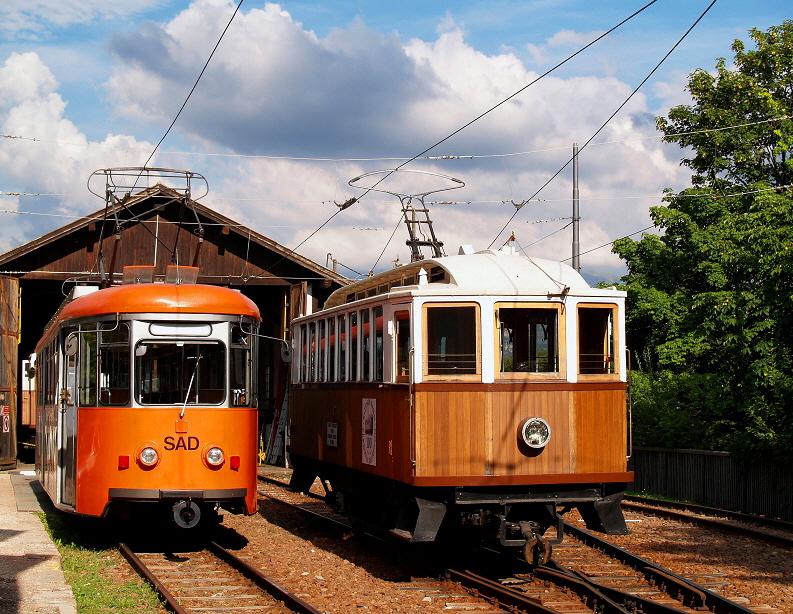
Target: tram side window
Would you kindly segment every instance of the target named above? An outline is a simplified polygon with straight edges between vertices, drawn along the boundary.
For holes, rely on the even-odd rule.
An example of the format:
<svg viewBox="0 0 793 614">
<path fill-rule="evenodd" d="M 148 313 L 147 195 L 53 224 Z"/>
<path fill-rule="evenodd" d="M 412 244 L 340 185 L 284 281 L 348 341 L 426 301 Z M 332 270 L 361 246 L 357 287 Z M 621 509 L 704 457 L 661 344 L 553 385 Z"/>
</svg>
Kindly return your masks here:
<svg viewBox="0 0 793 614">
<path fill-rule="evenodd" d="M 54 339 L 48 346 L 47 351 L 46 376 L 45 403 L 49 405 L 53 405 L 57 402 L 59 397 L 58 390 L 59 379 L 58 374 L 59 364 L 57 346 L 57 340 Z"/>
<path fill-rule="evenodd" d="M 353 312 L 349 314 L 350 324 L 350 368 L 348 378 L 349 381 L 358 381 L 358 323 L 357 312 Z"/>
<path fill-rule="evenodd" d="M 318 372 L 317 381 L 327 381 L 326 366 L 326 354 L 328 347 L 326 334 L 327 329 L 325 320 L 320 320 L 318 324 Z"/>
<path fill-rule="evenodd" d="M 558 342 L 558 313 L 556 309 L 551 309 L 520 307 L 501 307 L 497 310 L 500 333 L 500 373 L 554 373 L 559 371 Z"/>
<path fill-rule="evenodd" d="M 124 405 L 129 402 L 130 372 L 129 327 L 125 322 L 117 324 L 103 324 L 100 329 L 99 336 L 99 400 L 102 405 Z"/>
<path fill-rule="evenodd" d="M 330 318 L 328 321 L 328 342 L 329 346 L 328 351 L 328 381 L 336 381 L 337 376 L 336 373 L 336 322 L 335 318 Z"/>
<path fill-rule="evenodd" d="M 300 359 L 299 380 L 303 382 L 307 381 L 308 351 L 308 340 L 307 325 L 303 324 L 300 327 Z"/>
<path fill-rule="evenodd" d="M 597 375 L 612 374 L 616 373 L 614 326 L 614 309 L 610 307 L 578 307 L 579 371 L 583 375 Z"/>
<path fill-rule="evenodd" d="M 408 382 L 410 378 L 410 352 L 411 348 L 410 329 L 410 317 L 408 311 L 399 311 L 395 313 L 396 323 L 396 338 L 395 342 L 396 348 L 396 382 Z"/>
<path fill-rule="evenodd" d="M 57 354 L 55 351 L 54 341 L 43 348 L 37 357 L 36 362 L 36 380 L 38 404 L 42 406 L 55 404 L 56 394 L 57 381 L 55 377 L 57 370 Z"/>
<path fill-rule="evenodd" d="M 340 381 L 347 381 L 347 354 L 346 347 L 348 335 L 347 334 L 347 321 L 345 315 L 340 315 L 338 320 L 339 342 L 339 356 L 338 379 Z"/>
<path fill-rule="evenodd" d="M 218 342 L 209 342 L 197 343 L 169 341 L 143 341 L 136 346 L 137 399 L 141 404 L 150 405 L 189 404 L 217 405 L 224 401 L 226 375 L 224 366 L 226 362 L 224 345 Z"/>
<path fill-rule="evenodd" d="M 372 355 L 371 348 L 371 338 L 370 315 L 369 309 L 363 309 L 361 313 L 362 347 L 362 355 L 361 359 L 362 365 L 362 380 L 367 381 L 371 380 L 370 373 L 371 373 L 370 368 Z"/>
<path fill-rule="evenodd" d="M 375 328 L 374 343 L 374 375 L 373 379 L 376 381 L 383 381 L 383 354 L 384 350 L 383 343 L 383 308 L 379 306 L 374 308 L 373 312 L 373 316 Z"/>
<path fill-rule="evenodd" d="M 473 305 L 463 305 L 459 306 L 426 306 L 426 375 L 433 376 L 454 377 L 464 375 L 475 375 L 479 373 L 478 347 L 477 307 Z"/>
<path fill-rule="evenodd" d="M 78 387 L 78 402 L 80 406 L 94 407 L 97 403 L 96 395 L 97 373 L 97 344 L 98 336 L 96 332 L 80 332 L 79 337 Z M 96 325 L 92 324 L 89 326 L 93 327 Z"/>
<path fill-rule="evenodd" d="M 256 404 L 256 397 L 257 391 L 252 388 L 253 382 L 251 375 L 253 371 L 252 357 L 255 353 L 252 347 L 255 342 L 255 337 L 244 331 L 239 325 L 235 325 L 232 330 L 232 342 L 230 348 L 230 377 L 229 384 L 231 395 L 231 405 L 236 406 L 252 406 Z"/>
<path fill-rule="evenodd" d="M 315 368 L 316 362 L 317 342 L 316 331 L 316 322 L 310 322 L 308 327 L 309 331 L 309 349 L 308 354 L 307 377 L 307 381 L 316 381 L 316 372 Z"/>
</svg>

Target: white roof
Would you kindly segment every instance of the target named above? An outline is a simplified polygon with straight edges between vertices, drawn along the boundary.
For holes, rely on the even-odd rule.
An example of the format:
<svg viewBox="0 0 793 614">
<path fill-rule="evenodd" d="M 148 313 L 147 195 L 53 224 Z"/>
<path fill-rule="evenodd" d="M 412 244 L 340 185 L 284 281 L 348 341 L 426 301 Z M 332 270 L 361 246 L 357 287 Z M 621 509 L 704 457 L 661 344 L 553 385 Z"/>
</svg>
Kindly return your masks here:
<svg viewBox="0 0 793 614">
<path fill-rule="evenodd" d="M 538 258 L 530 258 L 503 250 L 496 251 L 489 250 L 473 254 L 452 256 L 429 262 L 436 262 L 450 272 L 451 280 L 459 289 L 476 289 L 476 293 L 489 295 L 536 294 L 559 293 L 566 287 L 573 291 L 591 289 L 583 277 L 570 266 L 561 262 Z"/>
<path fill-rule="evenodd" d="M 420 277 L 418 284 L 395 287 L 390 292 L 408 292 L 413 295 L 477 295 L 522 296 L 574 295 L 618 297 L 625 296 L 624 292 L 611 289 L 591 288 L 581 275 L 565 263 L 539 258 L 531 258 L 521 255 L 513 248 L 506 247 L 497 251 L 487 250 L 475 253 L 422 260 L 389 270 L 340 288 L 329 297 L 325 309 L 344 304 L 351 293 L 357 293 L 419 273 Z M 429 283 L 425 276 L 436 267 L 441 267 L 446 273 L 444 283 Z"/>
</svg>

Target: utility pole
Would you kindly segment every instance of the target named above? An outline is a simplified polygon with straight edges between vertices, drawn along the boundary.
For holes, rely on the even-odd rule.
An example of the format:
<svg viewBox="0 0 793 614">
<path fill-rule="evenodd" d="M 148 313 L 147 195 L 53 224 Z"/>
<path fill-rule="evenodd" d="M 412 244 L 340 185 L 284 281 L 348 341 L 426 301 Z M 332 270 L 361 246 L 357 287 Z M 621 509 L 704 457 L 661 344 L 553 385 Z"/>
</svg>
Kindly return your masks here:
<svg viewBox="0 0 793 614">
<path fill-rule="evenodd" d="M 579 223 L 580 219 L 579 212 L 579 197 L 578 174 L 578 155 L 579 149 L 577 143 L 573 143 L 573 202 L 572 225 L 572 267 L 578 272 L 580 272 L 580 254 L 579 231 Z"/>
</svg>

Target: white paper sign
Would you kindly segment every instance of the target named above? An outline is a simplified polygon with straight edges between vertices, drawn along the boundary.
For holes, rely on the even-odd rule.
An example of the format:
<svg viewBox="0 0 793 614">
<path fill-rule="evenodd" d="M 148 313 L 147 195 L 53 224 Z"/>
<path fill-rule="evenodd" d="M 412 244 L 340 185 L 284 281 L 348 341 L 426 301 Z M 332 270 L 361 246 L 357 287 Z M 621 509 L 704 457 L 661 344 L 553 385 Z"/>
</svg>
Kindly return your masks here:
<svg viewBox="0 0 793 614">
<path fill-rule="evenodd" d="M 362 399 L 362 463 L 369 465 L 376 466 L 376 461 L 377 457 L 376 452 L 376 399 Z"/>
<path fill-rule="evenodd" d="M 338 422 L 327 422 L 327 431 L 326 442 L 329 447 L 338 447 Z"/>
</svg>

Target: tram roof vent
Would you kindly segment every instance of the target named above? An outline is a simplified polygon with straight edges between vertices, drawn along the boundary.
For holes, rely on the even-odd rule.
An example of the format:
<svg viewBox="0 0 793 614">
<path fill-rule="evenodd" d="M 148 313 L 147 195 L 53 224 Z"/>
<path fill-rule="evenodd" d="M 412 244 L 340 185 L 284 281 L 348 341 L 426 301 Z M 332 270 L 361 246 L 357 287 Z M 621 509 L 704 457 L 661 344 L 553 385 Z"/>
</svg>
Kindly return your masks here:
<svg viewBox="0 0 793 614">
<path fill-rule="evenodd" d="M 519 255 L 518 249 L 513 246 L 509 245 L 504 245 L 495 252 L 492 252 L 496 255 L 502 256 L 505 255 L 511 256 L 515 256 Z"/>
<path fill-rule="evenodd" d="M 199 267 L 172 265 L 166 266 L 165 283 L 186 284 L 194 284 L 197 282 L 199 271 Z"/>
<path fill-rule="evenodd" d="M 133 266 L 123 266 L 122 284 L 153 283 L 154 279 L 154 273 L 155 267 L 152 265 L 137 265 Z"/>
</svg>

